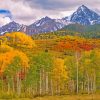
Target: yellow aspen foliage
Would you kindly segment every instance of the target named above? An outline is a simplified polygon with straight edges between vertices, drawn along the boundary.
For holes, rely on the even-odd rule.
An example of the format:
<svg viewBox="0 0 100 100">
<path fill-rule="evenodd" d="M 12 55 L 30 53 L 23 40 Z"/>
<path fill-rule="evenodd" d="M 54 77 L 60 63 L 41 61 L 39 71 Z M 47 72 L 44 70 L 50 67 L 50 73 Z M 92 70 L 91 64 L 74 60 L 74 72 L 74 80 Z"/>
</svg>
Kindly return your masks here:
<svg viewBox="0 0 100 100">
<path fill-rule="evenodd" d="M 22 67 L 28 67 L 28 64 L 29 60 L 27 56 L 25 56 L 27 55 L 23 53 L 23 52 L 15 50 L 10 51 L 5 53 L 0 54 L 0 73 L 3 73 L 5 69 L 6 67 L 7 69 L 7 67 L 11 62 L 12 64 L 12 62 L 15 57 L 19 57 L 21 59 L 21 63 L 20 61 Z"/>
<path fill-rule="evenodd" d="M 11 32 L 13 33 L 8 33 L 5 35 L 7 38 L 9 43 L 15 46 L 23 47 L 30 48 L 37 46 L 35 44 L 35 43 L 30 36 L 26 35 L 25 33 L 19 32 Z"/>
<path fill-rule="evenodd" d="M 59 76 L 63 78 L 67 78 L 66 66 L 64 64 L 64 60 L 59 58 L 57 58 L 54 62 L 54 67 L 53 71 L 55 75 L 54 76 L 55 78 L 59 77 Z"/>
<path fill-rule="evenodd" d="M 10 51 L 14 50 L 13 49 L 13 48 L 7 45 L 3 44 L 1 45 L 0 46 L 0 53 L 4 53 Z"/>
<path fill-rule="evenodd" d="M 68 79 L 68 74 L 67 69 L 64 63 L 64 60 L 59 58 L 56 58 L 54 62 L 53 73 L 53 77 L 54 81 L 59 81 L 61 83 L 66 80 Z M 63 81 L 62 82 L 62 80 L 63 80 Z"/>
</svg>

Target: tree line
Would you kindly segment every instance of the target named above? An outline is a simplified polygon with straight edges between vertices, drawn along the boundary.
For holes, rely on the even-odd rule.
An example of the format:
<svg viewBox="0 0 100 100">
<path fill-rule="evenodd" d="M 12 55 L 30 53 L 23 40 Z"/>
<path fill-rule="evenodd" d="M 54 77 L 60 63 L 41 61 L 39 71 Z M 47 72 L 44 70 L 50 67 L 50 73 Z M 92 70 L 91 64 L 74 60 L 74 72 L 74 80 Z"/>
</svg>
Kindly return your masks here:
<svg viewBox="0 0 100 100">
<path fill-rule="evenodd" d="M 56 46 L 52 46 L 52 50 L 54 51 L 39 51 L 37 45 L 33 39 L 29 36 L 19 32 L 12 32 L 14 33 L 9 33 L 4 35 L 0 37 L 0 92 L 3 96 L 4 94 L 14 96 L 31 97 L 49 95 L 58 95 L 71 94 L 88 93 L 88 94 L 92 93 L 96 93 L 100 88 L 100 76 L 100 66 L 99 68 L 100 62 L 99 63 L 100 56 L 100 50 L 98 46 L 100 44 L 93 45 L 95 44 L 94 40 L 88 40 L 84 38 L 74 37 L 69 36 L 62 38 L 59 39 Z M 38 51 L 39 52 L 38 53 L 34 53 L 34 49 Z M 57 55 L 54 54 L 57 53 Z M 64 54 L 61 53 L 63 52 Z"/>
</svg>

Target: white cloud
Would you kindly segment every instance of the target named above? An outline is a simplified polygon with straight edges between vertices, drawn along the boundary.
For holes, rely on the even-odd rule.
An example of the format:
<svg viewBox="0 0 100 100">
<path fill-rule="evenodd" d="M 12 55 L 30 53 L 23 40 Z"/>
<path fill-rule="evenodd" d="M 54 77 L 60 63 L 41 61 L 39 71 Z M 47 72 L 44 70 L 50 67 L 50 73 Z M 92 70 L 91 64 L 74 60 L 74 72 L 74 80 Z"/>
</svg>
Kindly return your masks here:
<svg viewBox="0 0 100 100">
<path fill-rule="evenodd" d="M 7 24 L 7 23 L 11 22 L 11 19 L 9 17 L 5 17 L 4 19 L 4 17 L 0 17 L 0 26 Z"/>
<path fill-rule="evenodd" d="M 13 16 L 13 20 L 19 23 L 26 24 L 30 24 L 37 20 L 38 19 L 42 18 L 43 17 L 48 16 L 52 18 L 59 18 L 67 16 L 73 13 L 77 8 L 79 6 L 83 4 L 84 4 L 94 10 L 98 12 L 100 11 L 100 0 L 43 0 L 45 1 L 39 0 L 0 0 L 0 9 L 6 9 L 10 10 Z M 0 18 L 0 19 L 2 23 L 4 19 Z M 48 9 L 45 8 L 48 7 Z M 31 1 L 31 6 L 30 4 Z M 50 10 L 49 8 L 50 6 Z M 25 1 L 27 2 L 24 2 Z"/>
</svg>

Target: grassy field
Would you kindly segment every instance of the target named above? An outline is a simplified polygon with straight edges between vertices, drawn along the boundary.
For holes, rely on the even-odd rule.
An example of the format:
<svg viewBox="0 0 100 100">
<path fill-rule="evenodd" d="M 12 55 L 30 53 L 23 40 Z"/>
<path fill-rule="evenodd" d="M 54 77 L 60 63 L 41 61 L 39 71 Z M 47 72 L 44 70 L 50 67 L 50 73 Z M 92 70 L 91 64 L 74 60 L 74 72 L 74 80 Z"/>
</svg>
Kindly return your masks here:
<svg viewBox="0 0 100 100">
<path fill-rule="evenodd" d="M 11 100 L 100 100 L 100 95 L 98 94 L 94 95 L 72 95 L 58 96 L 48 96 L 42 97 L 38 97 L 31 99 L 27 98 L 15 99 L 8 99 Z M 7 99 L 0 99 L 1 100 L 9 100 Z"/>
</svg>

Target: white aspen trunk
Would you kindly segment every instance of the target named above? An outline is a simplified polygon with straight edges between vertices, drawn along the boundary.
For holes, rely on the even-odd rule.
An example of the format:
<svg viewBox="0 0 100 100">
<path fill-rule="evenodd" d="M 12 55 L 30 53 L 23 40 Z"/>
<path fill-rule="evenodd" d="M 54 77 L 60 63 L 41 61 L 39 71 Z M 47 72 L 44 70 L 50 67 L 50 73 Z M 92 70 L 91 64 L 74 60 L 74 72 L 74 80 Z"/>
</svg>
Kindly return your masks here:
<svg viewBox="0 0 100 100">
<path fill-rule="evenodd" d="M 35 93 L 35 88 L 32 87 L 31 90 L 32 88 L 32 94 L 34 97 Z"/>
<path fill-rule="evenodd" d="M 90 86 L 91 93 L 93 93 L 93 81 L 91 77 Z"/>
<path fill-rule="evenodd" d="M 58 81 L 56 81 L 56 94 L 58 94 Z"/>
<path fill-rule="evenodd" d="M 75 90 L 75 82 L 76 81 L 72 80 L 73 84 L 73 91 L 72 91 L 74 94 Z"/>
<path fill-rule="evenodd" d="M 93 90 L 95 94 L 96 91 L 96 73 L 94 71 L 94 75 L 93 86 Z"/>
<path fill-rule="evenodd" d="M 84 82 L 82 82 L 82 93 L 84 89 Z"/>
<path fill-rule="evenodd" d="M 54 95 L 53 86 L 53 81 L 51 77 L 51 95 L 53 96 Z"/>
<path fill-rule="evenodd" d="M 88 86 L 88 94 L 90 94 L 90 84 L 89 75 L 87 74 Z"/>
<path fill-rule="evenodd" d="M 40 95 L 42 95 L 42 71 L 40 69 Z"/>
<path fill-rule="evenodd" d="M 58 85 L 58 93 L 60 96 L 60 85 Z"/>
<path fill-rule="evenodd" d="M 19 96 L 19 89 L 18 91 L 19 83 L 19 75 L 17 75 L 17 93 Z"/>
<path fill-rule="evenodd" d="M 12 83 L 13 87 L 12 85 L 13 92 L 14 94 L 15 90 L 14 81 L 13 75 L 12 78 Z"/>
<path fill-rule="evenodd" d="M 30 84 L 29 91 L 29 95 L 33 94 L 32 93 L 32 86 Z"/>
<path fill-rule="evenodd" d="M 76 91 L 78 95 L 79 91 L 79 68 L 77 67 L 79 67 L 78 54 L 76 51 L 76 72 L 77 70 L 76 75 L 77 73 L 76 77 L 77 81 L 76 79 L 77 82 L 76 83 Z"/>
<path fill-rule="evenodd" d="M 30 89 L 30 95 L 34 95 L 34 90 L 31 84 Z"/>
<path fill-rule="evenodd" d="M 84 85 L 84 89 L 85 93 L 87 90 L 86 84 L 87 84 L 85 80 Z"/>
<path fill-rule="evenodd" d="M 35 93 L 36 95 L 38 92 L 38 82 L 36 82 Z"/>
<path fill-rule="evenodd" d="M 48 94 L 49 87 L 48 86 L 48 72 L 46 72 L 46 94 Z"/>
<path fill-rule="evenodd" d="M 21 87 L 22 83 L 21 85 L 21 79 L 19 77 L 19 96 L 21 93 Z"/>
<path fill-rule="evenodd" d="M 45 86 L 46 83 L 45 72 L 44 68 L 43 71 L 43 94 L 47 93 L 46 92 L 46 84 Z"/>
<path fill-rule="evenodd" d="M 26 74 L 28 71 L 26 67 L 22 70 L 25 70 L 23 71 L 25 74 L 25 79 L 24 79 L 26 83 Z M 24 91 L 26 95 L 27 88 L 24 83 Z"/>
<path fill-rule="evenodd" d="M 8 91 L 7 91 L 9 95 L 10 91 L 10 85 L 8 81 Z"/>
<path fill-rule="evenodd" d="M 2 94 L 4 90 L 3 78 L 3 75 L 2 77 Z"/>
<path fill-rule="evenodd" d="M 84 79 L 83 84 L 83 92 L 87 91 L 86 90 L 86 81 Z"/>
<path fill-rule="evenodd" d="M 60 78 L 59 76 L 59 80 L 58 89 L 58 93 L 60 96 Z"/>
<path fill-rule="evenodd" d="M 31 92 L 31 91 L 30 87 L 31 89 L 31 85 L 28 89 L 29 96 Z"/>
<path fill-rule="evenodd" d="M 19 73 L 18 72 L 17 79 L 17 93 L 19 97 L 21 93 L 21 81 L 19 77 Z"/>
</svg>

